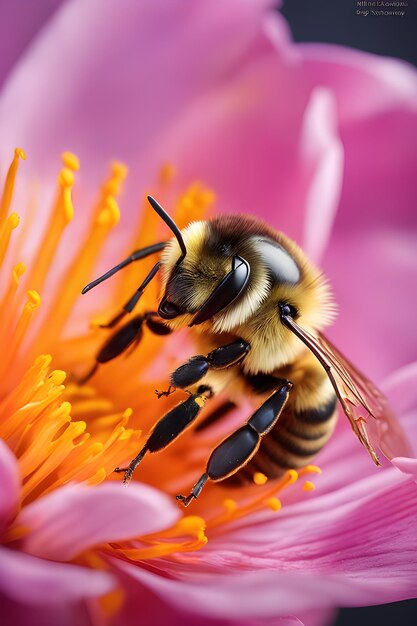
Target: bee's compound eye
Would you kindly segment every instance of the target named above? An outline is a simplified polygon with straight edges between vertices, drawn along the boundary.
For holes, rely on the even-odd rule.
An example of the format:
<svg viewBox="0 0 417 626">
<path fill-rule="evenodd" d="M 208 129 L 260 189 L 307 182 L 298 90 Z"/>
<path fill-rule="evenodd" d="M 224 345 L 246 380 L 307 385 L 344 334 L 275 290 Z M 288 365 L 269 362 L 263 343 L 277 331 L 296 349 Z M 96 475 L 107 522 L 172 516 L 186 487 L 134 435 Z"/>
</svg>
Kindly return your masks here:
<svg viewBox="0 0 417 626">
<path fill-rule="evenodd" d="M 290 317 L 294 319 L 298 318 L 299 317 L 299 313 L 297 309 L 297 308 L 292 305 L 285 302 L 281 302 L 280 304 L 279 302 L 279 307 L 281 316 Z"/>
</svg>

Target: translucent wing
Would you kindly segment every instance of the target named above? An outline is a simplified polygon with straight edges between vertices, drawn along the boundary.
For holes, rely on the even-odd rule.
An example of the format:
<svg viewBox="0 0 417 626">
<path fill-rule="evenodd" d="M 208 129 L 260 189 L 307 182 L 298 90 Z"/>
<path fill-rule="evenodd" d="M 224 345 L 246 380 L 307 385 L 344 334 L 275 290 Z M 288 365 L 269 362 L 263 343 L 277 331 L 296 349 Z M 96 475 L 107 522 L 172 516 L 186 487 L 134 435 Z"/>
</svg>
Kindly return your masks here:
<svg viewBox="0 0 417 626">
<path fill-rule="evenodd" d="M 310 349 L 325 369 L 343 409 L 351 424 L 353 430 L 361 443 L 367 450 L 376 465 L 381 465 L 373 445 L 377 445 L 383 454 L 389 459 L 399 456 L 410 456 L 410 447 L 400 425 L 393 416 L 387 401 L 381 392 L 360 372 L 320 333 L 317 337 L 302 328 L 289 315 L 281 315 L 282 320 L 287 327 L 302 340 L 305 345 Z"/>
</svg>

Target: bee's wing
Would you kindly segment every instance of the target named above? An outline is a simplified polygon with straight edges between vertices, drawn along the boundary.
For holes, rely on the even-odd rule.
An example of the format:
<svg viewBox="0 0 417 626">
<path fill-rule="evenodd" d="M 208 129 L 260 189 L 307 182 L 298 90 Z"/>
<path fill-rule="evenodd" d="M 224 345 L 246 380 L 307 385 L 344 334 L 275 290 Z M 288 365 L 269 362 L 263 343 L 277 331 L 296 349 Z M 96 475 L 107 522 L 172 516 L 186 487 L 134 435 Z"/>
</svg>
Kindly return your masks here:
<svg viewBox="0 0 417 626">
<path fill-rule="evenodd" d="M 302 328 L 291 318 L 283 315 L 283 322 L 299 337 L 318 359 L 325 369 L 344 411 L 350 422 L 353 430 L 360 441 L 368 451 L 375 464 L 380 465 L 378 457 L 373 446 L 374 442 L 389 460 L 398 456 L 411 456 L 410 447 L 400 425 L 393 416 L 385 396 L 352 364 L 334 347 L 332 343 L 321 334 L 316 337 Z"/>
</svg>

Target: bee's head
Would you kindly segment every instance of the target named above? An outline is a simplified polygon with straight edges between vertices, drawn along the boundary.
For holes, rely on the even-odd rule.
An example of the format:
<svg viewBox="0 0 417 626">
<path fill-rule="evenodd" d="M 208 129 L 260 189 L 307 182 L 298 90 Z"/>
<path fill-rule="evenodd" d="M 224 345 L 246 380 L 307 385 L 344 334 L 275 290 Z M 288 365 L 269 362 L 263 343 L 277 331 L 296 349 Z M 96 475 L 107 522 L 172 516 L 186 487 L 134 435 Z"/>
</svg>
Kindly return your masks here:
<svg viewBox="0 0 417 626">
<path fill-rule="evenodd" d="M 263 303 L 268 304 L 262 308 L 275 317 L 278 324 L 280 312 L 276 304 L 285 303 L 296 317 L 302 317 L 307 327 L 319 329 L 328 323 L 329 313 L 328 290 L 319 271 L 314 268 L 296 244 L 253 217 L 236 215 L 232 216 L 220 216 L 211 221 L 194 222 L 182 231 L 181 235 L 186 252 L 185 256 L 181 256 L 181 248 L 177 239 L 172 239 L 166 247 L 162 256 L 163 290 L 158 312 L 173 328 L 190 325 L 198 325 L 203 332 L 211 325 L 216 332 L 229 332 L 248 321 Z"/>
<path fill-rule="evenodd" d="M 172 239 L 164 250 L 162 258 L 163 287 L 164 291 L 158 311 L 165 320 L 174 320 L 171 325 L 176 326 L 188 325 L 192 326 L 201 324 L 217 316 L 226 309 L 243 298 L 248 284 L 251 272 L 250 265 L 246 259 L 229 249 L 220 249 L 211 238 L 210 222 L 193 222 L 181 234 L 187 251 L 185 257 L 177 261 L 180 250 L 178 240 Z"/>
</svg>

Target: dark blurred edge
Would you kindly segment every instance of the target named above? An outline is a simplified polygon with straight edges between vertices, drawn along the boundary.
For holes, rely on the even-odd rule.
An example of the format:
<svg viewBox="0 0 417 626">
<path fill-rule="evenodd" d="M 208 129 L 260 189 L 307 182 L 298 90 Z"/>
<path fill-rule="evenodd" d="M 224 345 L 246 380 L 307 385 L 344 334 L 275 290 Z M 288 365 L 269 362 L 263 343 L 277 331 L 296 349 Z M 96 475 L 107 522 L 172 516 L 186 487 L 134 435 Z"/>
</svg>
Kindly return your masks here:
<svg viewBox="0 0 417 626">
<path fill-rule="evenodd" d="M 383 16 L 363 16 L 355 14 L 357 10 L 367 9 L 356 5 L 356 0 L 286 0 L 281 11 L 290 24 L 294 39 L 298 41 L 314 41 L 340 44 L 383 55 L 401 58 L 417 65 L 417 0 L 408 0 L 405 17 Z M 342 609 L 334 626 L 417 626 L 417 599 L 365 608 Z"/>
<path fill-rule="evenodd" d="M 409 0 L 404 17 L 386 16 L 364 16 L 355 14 L 357 10 L 365 10 L 366 7 L 356 6 L 356 0 L 284 0 L 284 6 L 281 12 L 288 20 L 292 28 L 293 35 L 296 41 L 315 41 L 340 44 L 383 55 L 402 58 L 417 66 L 417 0 Z M 373 10 L 399 10 L 401 9 L 378 7 Z"/>
</svg>

